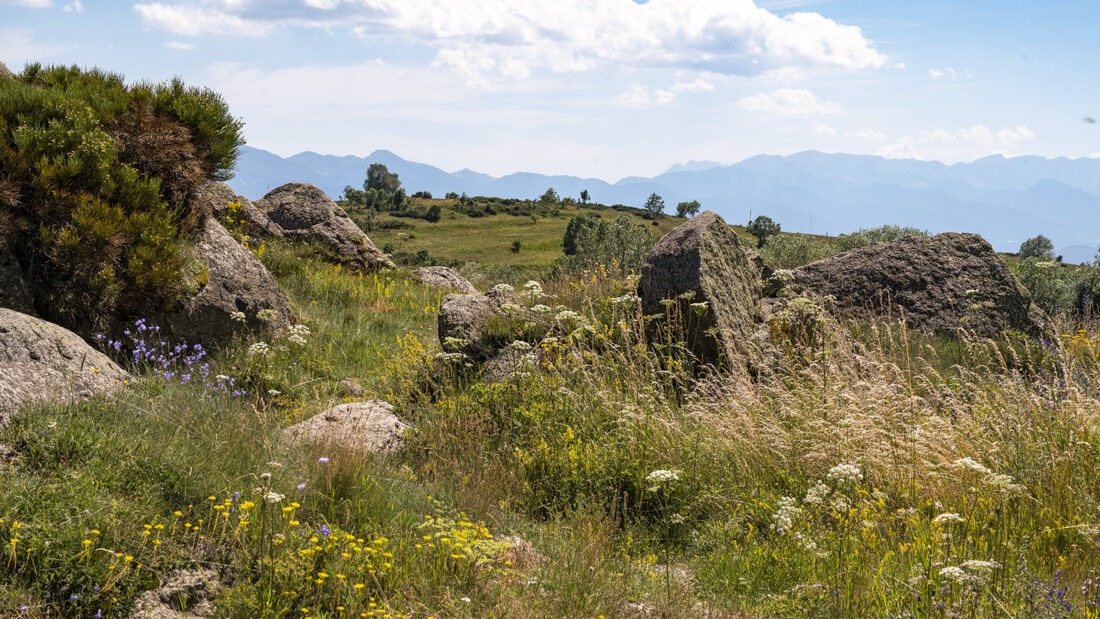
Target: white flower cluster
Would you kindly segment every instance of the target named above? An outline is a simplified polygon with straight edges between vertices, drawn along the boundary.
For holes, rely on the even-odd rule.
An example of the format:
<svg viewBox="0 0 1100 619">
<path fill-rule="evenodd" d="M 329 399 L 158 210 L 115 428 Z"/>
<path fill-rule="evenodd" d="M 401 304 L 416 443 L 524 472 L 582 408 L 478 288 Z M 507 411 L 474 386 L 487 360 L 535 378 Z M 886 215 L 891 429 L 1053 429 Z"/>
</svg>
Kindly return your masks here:
<svg viewBox="0 0 1100 619">
<path fill-rule="evenodd" d="M 955 566 L 947 566 L 940 570 L 939 575 L 941 579 L 952 581 L 961 584 L 965 583 L 971 580 L 972 578 L 966 571 L 959 567 Z"/>
<path fill-rule="evenodd" d="M 299 346 L 303 346 L 307 343 L 306 339 L 311 333 L 308 327 L 303 324 L 291 325 L 287 330 L 288 334 L 286 338 L 288 342 Z"/>
<path fill-rule="evenodd" d="M 552 312 L 552 308 L 544 304 L 536 304 L 530 308 L 533 312 L 541 314 L 548 314 Z"/>
<path fill-rule="evenodd" d="M 580 314 L 571 310 L 564 310 L 557 313 L 554 319 L 559 322 L 579 322 L 582 318 Z"/>
<path fill-rule="evenodd" d="M 646 478 L 646 482 L 651 484 L 647 491 L 653 492 L 657 492 L 661 486 L 679 480 L 679 475 L 677 471 L 670 470 L 658 469 L 649 473 Z"/>
<path fill-rule="evenodd" d="M 242 323 L 246 323 L 247 319 L 246 314 L 242 311 L 234 311 L 230 313 L 230 319 L 235 322 Z"/>
<path fill-rule="evenodd" d="M 969 457 L 965 457 L 953 461 L 950 467 L 958 471 L 972 471 L 984 477 L 983 481 L 990 486 L 1004 494 L 1011 495 L 1018 495 L 1026 492 L 1026 487 L 1020 484 L 1010 475 L 995 473 L 989 468 Z"/>
<path fill-rule="evenodd" d="M 827 478 L 831 481 L 843 484 L 855 484 L 863 480 L 863 474 L 859 466 L 850 464 L 838 464 L 830 469 Z"/>
<path fill-rule="evenodd" d="M 960 524 L 965 522 L 965 519 L 956 513 L 949 512 L 947 513 L 942 513 L 933 518 L 932 522 L 935 524 Z"/>
<path fill-rule="evenodd" d="M 457 363 L 466 359 L 466 355 L 461 352 L 438 352 L 434 357 L 439 360 L 449 363 Z"/>
<path fill-rule="evenodd" d="M 823 482 L 820 481 L 808 490 L 803 500 L 803 503 L 820 506 L 824 504 L 830 492 L 830 488 Z"/>
<path fill-rule="evenodd" d="M 462 348 L 469 343 L 466 339 L 447 336 L 443 342 L 443 348 L 450 350 L 457 350 Z"/>
<path fill-rule="evenodd" d="M 630 291 L 621 296 L 610 299 L 611 303 L 618 305 L 632 305 L 639 301 L 640 297 L 632 291 Z"/>
<path fill-rule="evenodd" d="M 271 504 L 277 504 L 285 499 L 285 495 L 278 493 L 274 491 L 268 491 L 264 496 L 265 502 Z"/>
<path fill-rule="evenodd" d="M 992 471 L 990 469 L 969 457 L 964 457 L 953 462 L 951 466 L 957 470 L 971 470 L 988 476 Z"/>
<path fill-rule="evenodd" d="M 249 346 L 248 351 L 248 356 L 266 356 L 270 351 L 270 347 L 267 343 L 260 341 Z"/>
<path fill-rule="evenodd" d="M 793 497 L 780 497 L 777 511 L 772 516 L 773 523 L 771 529 L 781 533 L 790 531 L 803 512 L 797 505 L 797 500 Z"/>
<path fill-rule="evenodd" d="M 528 280 L 523 287 L 523 294 L 530 302 L 534 302 L 543 298 L 547 295 L 544 294 L 540 283 L 533 280 Z"/>
<path fill-rule="evenodd" d="M 948 566 L 941 569 L 939 575 L 942 579 L 952 581 L 959 584 L 965 584 L 969 583 L 984 584 L 987 578 L 994 569 L 998 569 L 1003 566 L 995 561 L 973 560 L 969 560 L 958 566 Z"/>
<path fill-rule="evenodd" d="M 519 340 L 515 340 L 509 344 L 508 347 L 516 351 L 523 353 L 530 351 L 532 349 L 532 345 L 525 341 Z"/>
<path fill-rule="evenodd" d="M 690 308 L 698 314 L 702 314 L 708 309 L 709 305 L 705 300 L 701 302 L 690 303 Z"/>
<path fill-rule="evenodd" d="M 491 292 L 502 294 L 510 294 L 514 293 L 515 289 L 511 285 L 504 283 L 499 283 L 494 286 L 491 290 Z"/>
</svg>

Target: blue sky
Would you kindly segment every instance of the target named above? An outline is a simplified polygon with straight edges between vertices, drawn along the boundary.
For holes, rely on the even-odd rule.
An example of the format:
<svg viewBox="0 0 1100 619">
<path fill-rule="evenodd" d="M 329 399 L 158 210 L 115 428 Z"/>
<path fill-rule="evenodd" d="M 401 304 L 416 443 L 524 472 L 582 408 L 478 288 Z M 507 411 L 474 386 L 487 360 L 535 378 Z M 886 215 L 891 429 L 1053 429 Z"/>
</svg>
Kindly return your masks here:
<svg viewBox="0 0 1100 619">
<path fill-rule="evenodd" d="M 0 0 L 0 59 L 17 71 L 27 62 L 96 66 L 124 74 L 129 80 L 163 80 L 174 76 L 218 90 L 244 123 L 247 143 L 285 156 L 302 151 L 365 155 L 378 148 L 453 171 L 464 167 L 497 175 L 520 171 L 599 177 L 611 181 L 630 175 L 655 175 L 673 164 L 696 159 L 732 163 L 757 154 L 788 154 L 809 149 L 957 162 L 993 154 L 1083 157 L 1100 155 L 1100 125 L 1084 120 L 1099 116 L 1100 3 L 1092 0 L 906 0 L 545 0 L 165 0 L 158 2 L 75 0 Z"/>
</svg>

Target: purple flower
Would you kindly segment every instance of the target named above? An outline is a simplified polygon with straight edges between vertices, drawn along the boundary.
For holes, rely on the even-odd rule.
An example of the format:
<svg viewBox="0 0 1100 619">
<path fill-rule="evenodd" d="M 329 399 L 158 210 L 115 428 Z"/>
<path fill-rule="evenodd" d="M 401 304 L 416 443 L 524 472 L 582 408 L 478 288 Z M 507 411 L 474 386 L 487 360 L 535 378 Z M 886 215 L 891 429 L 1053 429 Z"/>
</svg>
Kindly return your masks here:
<svg viewBox="0 0 1100 619">
<path fill-rule="evenodd" d="M 318 462 L 324 464 L 329 462 L 329 458 L 327 457 L 320 457 L 318 460 Z"/>
<path fill-rule="evenodd" d="M 303 491 L 306 487 L 306 482 L 301 482 L 297 487 L 297 488 L 299 491 Z"/>
</svg>

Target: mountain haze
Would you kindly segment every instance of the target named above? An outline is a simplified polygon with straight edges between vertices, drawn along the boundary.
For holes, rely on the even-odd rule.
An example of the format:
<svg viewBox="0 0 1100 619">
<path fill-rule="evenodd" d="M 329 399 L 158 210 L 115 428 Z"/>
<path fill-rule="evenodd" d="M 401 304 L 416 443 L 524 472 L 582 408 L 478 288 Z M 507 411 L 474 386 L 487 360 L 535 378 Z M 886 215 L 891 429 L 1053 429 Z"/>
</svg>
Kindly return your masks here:
<svg viewBox="0 0 1100 619">
<path fill-rule="evenodd" d="M 707 161 L 679 164 L 653 178 L 629 177 L 611 183 L 598 179 L 519 172 L 498 178 L 466 169 L 451 173 L 429 165 L 408 161 L 389 151 L 378 150 L 365 157 L 322 155 L 306 151 L 286 159 L 253 147 L 242 147 L 234 179 L 229 182 L 235 190 L 255 200 L 281 184 L 293 181 L 313 183 L 335 198 L 349 185 L 359 189 L 370 163 L 381 163 L 397 174 L 408 192 L 428 191 L 438 198 L 448 192 L 516 198 L 536 198 L 552 186 L 562 197 L 577 197 L 585 189 L 596 203 L 641 205 L 652 192 L 662 196 L 670 213 L 679 201 L 696 200 L 735 223 L 763 214 L 774 218 L 787 231 L 834 235 L 886 224 L 912 226 L 933 232 L 956 231 L 981 233 L 999 251 L 1016 251 L 1022 241 L 1040 233 L 1052 239 L 1066 262 L 1091 262 L 1100 242 L 1100 160 L 1059 158 L 994 156 L 957 164 L 808 151 L 788 156 L 759 155 L 729 166 Z"/>
</svg>

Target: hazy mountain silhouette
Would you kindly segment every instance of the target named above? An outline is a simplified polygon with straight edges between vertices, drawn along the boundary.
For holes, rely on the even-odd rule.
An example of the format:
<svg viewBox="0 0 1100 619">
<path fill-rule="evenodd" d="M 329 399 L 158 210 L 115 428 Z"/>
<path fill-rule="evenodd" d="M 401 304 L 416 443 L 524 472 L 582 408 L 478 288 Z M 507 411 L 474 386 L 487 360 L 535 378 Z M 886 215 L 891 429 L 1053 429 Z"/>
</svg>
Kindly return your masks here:
<svg viewBox="0 0 1100 619">
<path fill-rule="evenodd" d="M 628 177 L 611 184 L 600 179 L 518 172 L 500 178 L 468 170 L 451 173 L 432 166 L 408 161 L 389 151 L 378 150 L 365 157 L 322 155 L 308 151 L 286 158 L 248 146 L 241 148 L 236 177 L 229 182 L 239 192 L 253 199 L 286 182 L 311 182 L 336 199 L 347 185 L 360 188 L 369 163 L 382 163 L 398 174 L 408 193 L 424 190 L 439 198 L 449 191 L 471 195 L 536 198 L 552 186 L 561 196 L 577 198 L 586 189 L 594 202 L 640 206 L 651 193 L 659 193 L 672 213 L 679 201 L 695 200 L 734 223 L 763 213 L 780 222 L 784 230 L 834 235 L 886 224 L 913 226 L 933 232 L 962 231 L 982 233 L 999 251 L 1015 251 L 1023 240 L 1041 233 L 1052 239 L 1067 263 L 1092 261 L 1100 244 L 1100 159 L 989 156 L 972 162 L 955 164 L 809 151 L 786 156 L 759 155 L 730 166 L 704 161 L 675 165 L 654 178 Z"/>
</svg>

